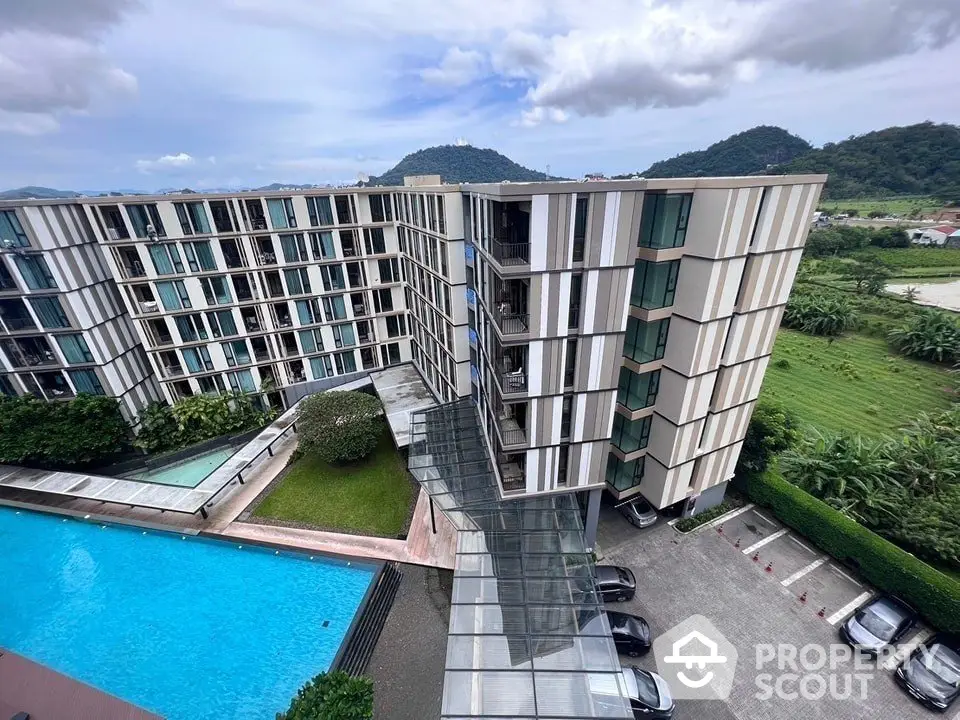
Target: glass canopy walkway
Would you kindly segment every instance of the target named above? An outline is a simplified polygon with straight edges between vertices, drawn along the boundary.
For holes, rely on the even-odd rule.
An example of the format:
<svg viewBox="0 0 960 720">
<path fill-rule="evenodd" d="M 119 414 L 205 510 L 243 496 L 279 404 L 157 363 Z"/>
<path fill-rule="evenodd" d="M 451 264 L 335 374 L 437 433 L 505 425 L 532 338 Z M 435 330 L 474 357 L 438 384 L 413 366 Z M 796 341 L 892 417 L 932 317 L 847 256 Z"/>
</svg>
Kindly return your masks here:
<svg viewBox="0 0 960 720">
<path fill-rule="evenodd" d="M 503 500 L 484 440 L 479 415 L 470 398 L 412 414 L 409 470 L 457 529 L 458 538 L 441 714 L 442 718 L 587 719 L 633 718 L 603 604 L 594 586 L 592 557 L 586 550 L 579 507 L 571 494 Z"/>
</svg>

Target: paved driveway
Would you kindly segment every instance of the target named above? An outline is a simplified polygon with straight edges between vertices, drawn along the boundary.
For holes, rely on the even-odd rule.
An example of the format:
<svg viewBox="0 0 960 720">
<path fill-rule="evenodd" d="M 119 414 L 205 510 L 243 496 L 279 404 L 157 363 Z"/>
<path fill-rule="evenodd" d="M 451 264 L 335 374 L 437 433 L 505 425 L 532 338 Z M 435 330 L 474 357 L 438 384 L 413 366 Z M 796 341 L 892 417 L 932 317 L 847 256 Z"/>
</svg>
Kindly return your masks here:
<svg viewBox="0 0 960 720">
<path fill-rule="evenodd" d="M 645 530 L 636 530 L 611 507 L 602 507 L 598 539 L 603 563 L 632 567 L 639 583 L 636 598 L 613 608 L 640 614 L 649 621 L 655 637 L 693 614 L 706 615 L 737 649 L 739 657 L 733 691 L 727 701 L 678 701 L 676 720 L 863 720 L 867 718 L 924 718 L 937 717 L 914 702 L 894 684 L 892 669 L 897 661 L 857 668 L 843 662 L 832 681 L 828 670 L 812 673 L 800 667 L 792 679 L 788 662 L 781 671 L 775 661 L 757 669 L 757 645 L 789 644 L 799 649 L 812 644 L 828 650 L 838 644 L 837 627 L 860 604 L 872 595 L 874 590 L 824 556 L 806 540 L 787 530 L 766 513 L 749 507 L 735 517 L 683 536 L 663 521 Z M 783 677 L 785 691 L 796 690 L 802 681 L 811 696 L 816 695 L 821 681 L 799 679 L 811 673 L 827 678 L 825 697 L 759 699 L 758 675 L 770 673 L 770 686 Z M 652 655 L 637 661 L 622 657 L 622 662 L 656 670 Z M 829 682 L 842 692 L 850 686 L 850 698 L 831 698 Z M 907 639 L 919 642 L 930 630 L 922 627 L 908 634 Z M 854 674 L 871 676 L 865 682 L 865 698 L 860 698 L 860 680 Z M 946 716 L 960 719 L 959 707 Z M 818 659 L 817 651 L 810 651 L 810 663 Z"/>
</svg>

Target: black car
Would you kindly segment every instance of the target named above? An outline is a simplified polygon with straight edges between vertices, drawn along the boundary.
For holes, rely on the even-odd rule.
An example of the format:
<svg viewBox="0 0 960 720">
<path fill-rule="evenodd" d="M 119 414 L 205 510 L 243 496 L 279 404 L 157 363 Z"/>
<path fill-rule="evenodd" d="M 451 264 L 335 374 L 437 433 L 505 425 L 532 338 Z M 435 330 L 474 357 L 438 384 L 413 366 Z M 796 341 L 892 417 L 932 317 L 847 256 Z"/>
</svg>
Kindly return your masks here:
<svg viewBox="0 0 960 720">
<path fill-rule="evenodd" d="M 634 574 L 629 569 L 617 566 L 601 566 L 596 566 L 594 575 L 598 592 L 604 601 L 616 601 L 621 602 L 632 599 L 635 595 L 636 585 Z"/>
<path fill-rule="evenodd" d="M 861 606 L 841 627 L 839 631 L 841 637 L 853 647 L 871 654 L 877 654 L 886 646 L 898 642 L 917 622 L 917 613 L 905 603 L 893 597 L 883 596 L 874 599 Z"/>
<path fill-rule="evenodd" d="M 641 617 L 621 612 L 607 611 L 607 615 L 611 628 L 612 635 L 618 652 L 632 657 L 636 657 L 647 653 L 651 646 L 651 635 L 648 623 Z"/>
<path fill-rule="evenodd" d="M 674 703 L 668 686 L 665 680 L 657 674 L 634 667 L 627 667 L 622 672 L 626 688 L 634 718 L 654 718 L 658 720 L 669 720 L 674 715 Z"/>
<path fill-rule="evenodd" d="M 960 694 L 960 635 L 938 634 L 919 647 L 897 668 L 895 675 L 896 680 L 908 693 L 927 707 L 944 713 Z"/>
</svg>

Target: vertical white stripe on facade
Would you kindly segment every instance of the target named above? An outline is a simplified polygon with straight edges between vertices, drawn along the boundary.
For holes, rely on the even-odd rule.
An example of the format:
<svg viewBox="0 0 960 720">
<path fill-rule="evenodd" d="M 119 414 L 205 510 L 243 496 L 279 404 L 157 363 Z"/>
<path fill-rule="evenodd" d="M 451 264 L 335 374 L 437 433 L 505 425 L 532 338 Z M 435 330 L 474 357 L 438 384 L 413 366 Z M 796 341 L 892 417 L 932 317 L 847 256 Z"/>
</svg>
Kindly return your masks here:
<svg viewBox="0 0 960 720">
<path fill-rule="evenodd" d="M 582 333 L 590 333 L 594 331 L 595 314 L 598 295 L 598 290 L 599 272 L 595 270 L 584 272 L 582 293 L 583 297 L 581 305 L 584 311 Z"/>
<path fill-rule="evenodd" d="M 816 186 L 811 185 L 805 185 L 804 188 L 809 188 L 807 200 L 802 210 L 805 220 L 799 223 L 797 232 L 793 237 L 789 238 L 788 246 L 793 248 L 798 246 L 804 234 L 808 229 L 813 216 L 814 208 L 814 202 L 817 196 Z"/>
<path fill-rule="evenodd" d="M 565 272 L 555 276 L 554 281 L 558 283 L 559 287 L 559 306 L 554 314 L 556 318 L 556 327 L 552 329 L 554 335 L 561 337 L 569 336 L 568 319 L 569 321 L 568 313 L 563 310 L 569 308 L 571 291 L 572 273 Z M 541 303 L 547 305 L 550 303 Z M 547 297 L 543 295 L 540 297 Z"/>
<path fill-rule="evenodd" d="M 580 472 L 576 484 L 579 485 L 594 483 L 602 481 L 602 477 L 594 478 L 590 476 L 590 470 L 594 446 L 593 442 L 582 445 L 581 455 Z"/>
<path fill-rule="evenodd" d="M 605 197 L 605 203 L 604 222 L 602 232 L 599 264 L 604 267 L 611 266 L 616 240 L 621 192 L 606 192 Z"/>
<path fill-rule="evenodd" d="M 544 399 L 534 399 L 529 403 L 530 411 L 527 424 L 527 437 L 528 443 L 532 445 L 541 440 L 538 430 L 538 419 L 541 413 L 542 405 L 548 400 Z"/>
<path fill-rule="evenodd" d="M 724 255 L 729 255 L 737 252 L 737 245 L 746 215 L 746 209 L 749 196 L 749 189 L 731 190 L 730 192 L 735 198 L 734 213 L 729 232 L 722 245 L 722 250 Z"/>
<path fill-rule="evenodd" d="M 591 351 L 592 349 L 587 390 L 597 390 L 601 385 L 601 374 L 607 335 L 599 335 L 592 338 Z"/>
<path fill-rule="evenodd" d="M 530 232 L 530 267 L 532 271 L 541 271 L 546 269 L 547 265 L 549 208 L 549 195 L 533 195 L 531 205 Z"/>
<path fill-rule="evenodd" d="M 560 442 L 560 430 L 562 419 L 562 411 L 563 397 L 555 397 L 550 399 L 553 403 L 552 410 L 552 417 L 550 439 L 551 444 L 556 444 Z"/>
<path fill-rule="evenodd" d="M 536 449 L 531 449 L 526 451 L 526 474 L 525 476 L 526 484 L 525 488 L 526 492 L 537 492 L 538 488 L 538 483 L 540 460 L 540 451 Z"/>
<path fill-rule="evenodd" d="M 622 306 L 620 329 L 622 331 L 626 331 L 630 312 L 630 304 L 634 269 L 634 265 L 631 265 L 626 274 L 625 284 L 626 292 L 624 293 L 623 308 Z"/>
<path fill-rule="evenodd" d="M 768 190 L 767 202 L 764 202 L 762 222 L 756 243 L 755 251 L 762 251 L 767 249 L 769 239 L 780 198 L 782 186 L 774 186 Z"/>
<path fill-rule="evenodd" d="M 556 475 L 555 464 L 556 454 L 558 450 L 556 447 L 542 448 L 544 488 L 546 490 L 550 490 L 556 488 Z"/>
<path fill-rule="evenodd" d="M 529 367 L 526 368 L 529 381 L 529 395 L 538 395 L 542 392 L 543 364 L 543 349 L 544 343 L 541 341 L 531 341 L 528 347 L 528 357 Z"/>
<path fill-rule="evenodd" d="M 786 210 L 781 226 L 781 231 L 778 235 L 776 243 L 771 246 L 778 249 L 786 248 L 791 241 L 790 232 L 797 214 L 805 185 L 794 185 L 790 187 L 788 200 Z"/>
<path fill-rule="evenodd" d="M 571 432 L 571 438 L 575 441 L 582 441 L 584 438 L 586 402 L 588 396 L 582 394 L 575 396 L 575 418 L 574 427 Z"/>
<path fill-rule="evenodd" d="M 540 277 L 541 284 L 539 301 L 540 307 L 539 332 L 537 337 L 549 337 L 551 333 L 551 329 L 549 326 L 549 320 L 552 309 L 548 300 L 550 296 L 550 284 L 557 281 L 556 276 L 549 274 L 542 274 Z"/>
</svg>

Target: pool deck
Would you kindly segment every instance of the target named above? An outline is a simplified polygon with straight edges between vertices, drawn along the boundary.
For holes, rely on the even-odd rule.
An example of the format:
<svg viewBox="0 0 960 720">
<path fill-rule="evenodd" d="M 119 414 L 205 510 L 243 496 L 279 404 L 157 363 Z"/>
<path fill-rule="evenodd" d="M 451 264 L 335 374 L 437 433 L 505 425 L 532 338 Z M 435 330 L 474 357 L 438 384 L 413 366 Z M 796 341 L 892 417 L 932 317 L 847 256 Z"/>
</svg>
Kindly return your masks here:
<svg viewBox="0 0 960 720">
<path fill-rule="evenodd" d="M 161 716 L 152 713 L 14 653 L 0 649 L 0 716 L 5 720 L 20 712 L 27 712 L 32 720 L 60 720 L 67 717 L 73 720 L 162 720 Z"/>
</svg>

